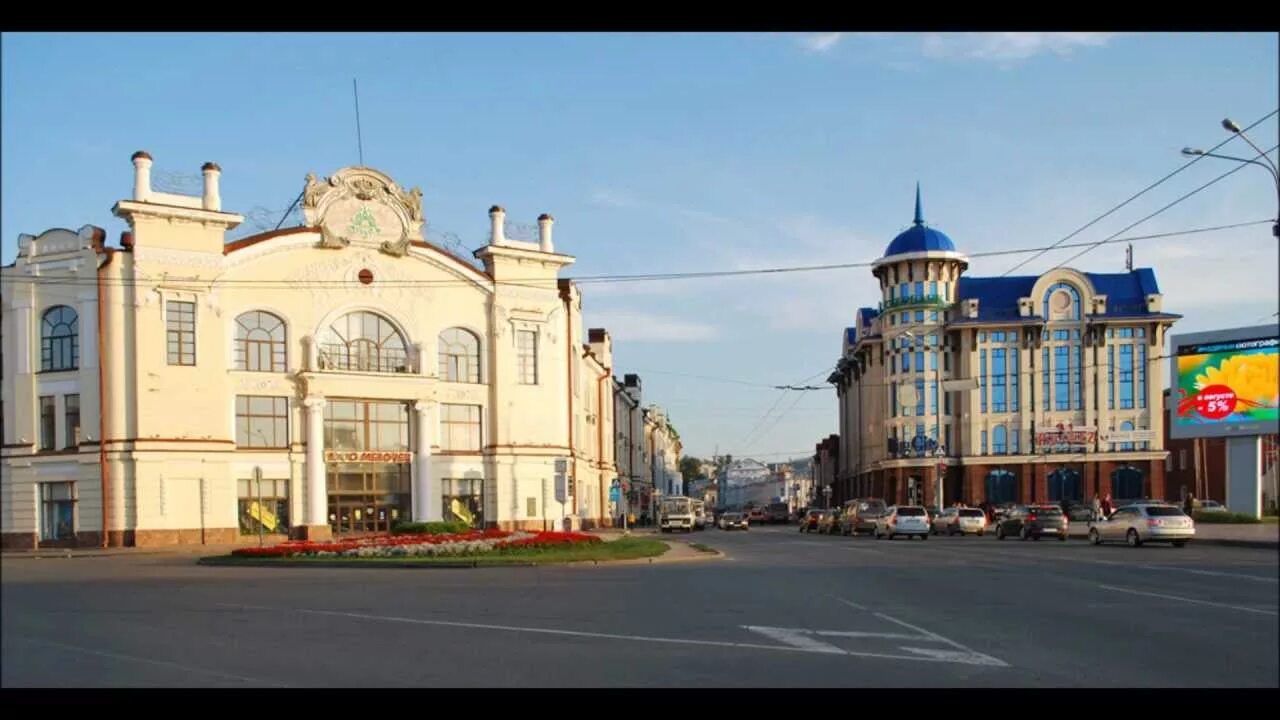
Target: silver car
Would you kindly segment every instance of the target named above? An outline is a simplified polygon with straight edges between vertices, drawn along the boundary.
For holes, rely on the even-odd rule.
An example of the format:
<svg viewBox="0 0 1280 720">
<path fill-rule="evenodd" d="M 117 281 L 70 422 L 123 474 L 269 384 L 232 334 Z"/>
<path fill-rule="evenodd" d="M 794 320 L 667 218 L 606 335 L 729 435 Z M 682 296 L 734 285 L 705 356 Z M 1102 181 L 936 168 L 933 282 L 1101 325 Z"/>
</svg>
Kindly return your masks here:
<svg viewBox="0 0 1280 720">
<path fill-rule="evenodd" d="M 1119 508 L 1109 516 L 1090 523 L 1089 539 L 1092 544 L 1097 545 L 1107 542 L 1123 541 L 1132 547 L 1137 547 L 1146 542 L 1170 542 L 1176 547 L 1182 547 L 1195 536 L 1194 521 L 1180 509 L 1172 505 L 1152 503 L 1140 503 Z"/>
<path fill-rule="evenodd" d="M 981 536 L 985 534 L 987 523 L 985 514 L 982 510 L 975 508 L 953 508 L 946 509 L 932 520 L 932 534 L 944 534 L 950 536 L 954 534 L 959 534 L 963 535 L 971 533 Z"/>
<path fill-rule="evenodd" d="M 886 537 L 890 540 L 899 535 L 904 535 L 908 537 L 917 536 L 923 540 L 927 540 L 930 532 L 930 523 L 927 511 L 923 506 L 913 505 L 891 506 L 885 514 L 876 520 L 876 527 L 873 534 L 877 539 Z"/>
</svg>

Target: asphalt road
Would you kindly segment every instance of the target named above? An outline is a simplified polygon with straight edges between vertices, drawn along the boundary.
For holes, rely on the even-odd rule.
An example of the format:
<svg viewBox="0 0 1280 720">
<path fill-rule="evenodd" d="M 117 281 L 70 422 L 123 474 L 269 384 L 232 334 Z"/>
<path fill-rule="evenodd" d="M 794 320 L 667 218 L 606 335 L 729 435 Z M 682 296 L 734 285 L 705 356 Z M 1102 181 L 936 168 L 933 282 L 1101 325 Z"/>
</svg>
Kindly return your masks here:
<svg viewBox="0 0 1280 720">
<path fill-rule="evenodd" d="M 206 568 L 194 565 L 190 556 L 166 555 L 48 560 L 4 559 L 0 587 L 0 680 L 4 687 L 215 686 L 612 686 L 1119 687 L 1278 686 L 1278 576 L 1275 550 L 1197 546 L 1092 547 L 1082 541 L 998 542 L 992 537 L 874 540 L 798 534 L 793 526 L 728 533 L 711 529 L 692 538 L 727 552 L 725 559 L 676 564 L 455 570 Z"/>
</svg>

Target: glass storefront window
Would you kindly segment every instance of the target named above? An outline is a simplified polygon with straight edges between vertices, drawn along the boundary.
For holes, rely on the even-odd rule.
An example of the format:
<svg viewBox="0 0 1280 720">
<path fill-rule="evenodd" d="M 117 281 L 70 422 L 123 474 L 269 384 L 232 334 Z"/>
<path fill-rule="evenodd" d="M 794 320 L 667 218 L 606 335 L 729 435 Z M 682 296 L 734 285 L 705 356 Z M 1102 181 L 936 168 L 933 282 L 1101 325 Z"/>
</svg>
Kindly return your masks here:
<svg viewBox="0 0 1280 720">
<path fill-rule="evenodd" d="M 60 540 L 74 538 L 75 534 L 74 511 L 75 502 L 74 493 L 74 483 L 70 482 L 41 483 L 41 506 L 40 540 Z"/>
<path fill-rule="evenodd" d="M 238 481 L 239 526 L 241 534 L 250 535 L 259 533 L 259 528 L 265 533 L 287 534 L 289 527 L 288 479 L 267 479 L 260 480 L 242 479 Z"/>
<path fill-rule="evenodd" d="M 446 478 L 441 480 L 442 486 L 442 498 L 443 516 L 446 521 L 464 521 L 473 527 L 483 527 L 483 478 Z"/>
</svg>

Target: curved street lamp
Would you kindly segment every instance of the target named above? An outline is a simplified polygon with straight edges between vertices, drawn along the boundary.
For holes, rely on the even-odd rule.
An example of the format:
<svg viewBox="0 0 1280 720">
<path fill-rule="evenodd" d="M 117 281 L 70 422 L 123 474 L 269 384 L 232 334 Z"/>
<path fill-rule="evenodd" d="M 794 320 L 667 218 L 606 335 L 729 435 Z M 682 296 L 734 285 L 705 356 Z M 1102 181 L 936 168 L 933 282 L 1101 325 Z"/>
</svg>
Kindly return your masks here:
<svg viewBox="0 0 1280 720">
<path fill-rule="evenodd" d="M 1239 125 L 1229 118 L 1222 120 L 1222 128 L 1240 137 L 1251 147 L 1257 151 L 1264 162 L 1254 159 L 1249 159 L 1217 154 L 1187 147 L 1183 147 L 1182 154 L 1189 156 L 1202 156 L 1233 161 L 1239 163 L 1256 165 L 1263 168 L 1271 175 L 1276 186 L 1277 196 L 1277 219 L 1273 227 L 1273 235 L 1280 239 L 1280 169 L 1270 158 L 1268 154 L 1260 149 L 1245 133 Z"/>
</svg>

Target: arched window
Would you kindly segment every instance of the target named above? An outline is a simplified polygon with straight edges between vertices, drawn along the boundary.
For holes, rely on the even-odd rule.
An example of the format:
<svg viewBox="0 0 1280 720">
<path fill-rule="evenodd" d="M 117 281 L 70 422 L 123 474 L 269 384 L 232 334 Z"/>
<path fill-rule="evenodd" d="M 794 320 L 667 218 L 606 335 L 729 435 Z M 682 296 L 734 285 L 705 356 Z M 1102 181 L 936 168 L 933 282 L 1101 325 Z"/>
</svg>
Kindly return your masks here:
<svg viewBox="0 0 1280 720">
<path fill-rule="evenodd" d="M 1008 449 L 1007 442 L 1007 435 L 1005 426 L 1001 425 L 997 425 L 993 431 L 992 453 L 999 455 L 1007 454 Z"/>
<path fill-rule="evenodd" d="M 1080 320 L 1080 293 L 1073 285 L 1063 282 L 1051 285 L 1046 292 L 1044 300 L 1044 313 L 1043 317 L 1047 320 Z"/>
<path fill-rule="evenodd" d="M 407 345 L 404 338 L 390 321 L 376 313 L 365 311 L 355 311 L 338 318 L 318 335 L 319 364 L 323 370 L 343 370 L 392 373 L 409 371 Z"/>
<path fill-rule="evenodd" d="M 1125 421 L 1121 423 L 1119 430 L 1123 432 L 1132 432 L 1135 428 L 1134 422 Z M 1130 451 L 1134 450 L 1134 442 L 1123 442 L 1118 444 L 1118 451 Z"/>
<path fill-rule="evenodd" d="M 44 312 L 42 327 L 42 371 L 74 370 L 78 368 L 78 316 L 75 310 L 67 306 L 56 306 Z"/>
<path fill-rule="evenodd" d="M 455 327 L 444 330 L 439 336 L 439 380 L 451 382 L 480 383 L 480 347 L 478 337 L 464 329 Z"/>
<path fill-rule="evenodd" d="M 276 315 L 262 311 L 249 311 L 236 317 L 235 340 L 235 367 L 239 370 L 270 372 L 284 372 L 287 368 L 287 337 L 285 322 Z"/>
<path fill-rule="evenodd" d="M 994 504 L 1017 501 L 1016 476 L 1010 471 L 1002 469 L 996 469 L 987 473 L 985 480 L 985 501 Z"/>
</svg>

